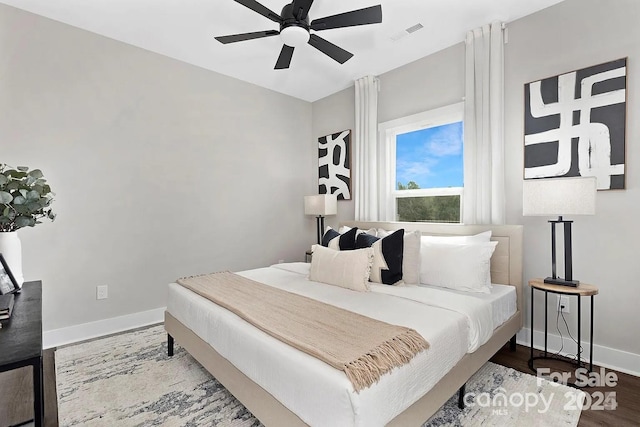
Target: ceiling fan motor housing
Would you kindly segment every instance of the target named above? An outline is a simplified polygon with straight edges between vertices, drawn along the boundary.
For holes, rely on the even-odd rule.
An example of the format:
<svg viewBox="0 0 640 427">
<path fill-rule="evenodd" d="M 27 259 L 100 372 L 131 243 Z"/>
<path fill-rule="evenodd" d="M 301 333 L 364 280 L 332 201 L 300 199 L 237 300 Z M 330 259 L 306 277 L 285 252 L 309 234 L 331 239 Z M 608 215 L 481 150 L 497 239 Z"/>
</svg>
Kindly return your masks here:
<svg viewBox="0 0 640 427">
<path fill-rule="evenodd" d="M 303 28 L 308 31 L 310 27 L 308 15 L 303 18 L 300 18 L 295 15 L 293 9 L 293 4 L 287 4 L 282 8 L 281 16 L 283 20 L 281 26 L 281 30 L 290 26 L 295 26 Z"/>
</svg>

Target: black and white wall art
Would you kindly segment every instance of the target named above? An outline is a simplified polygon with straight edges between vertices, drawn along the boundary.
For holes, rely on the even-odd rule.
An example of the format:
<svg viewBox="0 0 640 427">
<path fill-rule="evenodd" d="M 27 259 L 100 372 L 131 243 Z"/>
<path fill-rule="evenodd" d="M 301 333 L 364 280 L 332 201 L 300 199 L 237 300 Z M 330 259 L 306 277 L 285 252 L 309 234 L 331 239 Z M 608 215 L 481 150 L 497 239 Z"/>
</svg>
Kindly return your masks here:
<svg viewBox="0 0 640 427">
<path fill-rule="evenodd" d="M 338 200 L 351 200 L 351 130 L 344 131 L 321 137 L 318 139 L 319 147 L 319 194 L 336 194 Z"/>
<path fill-rule="evenodd" d="M 596 176 L 598 190 L 625 189 L 625 139 L 627 58 L 613 61 L 525 84 L 524 179 L 555 177 Z"/>
</svg>

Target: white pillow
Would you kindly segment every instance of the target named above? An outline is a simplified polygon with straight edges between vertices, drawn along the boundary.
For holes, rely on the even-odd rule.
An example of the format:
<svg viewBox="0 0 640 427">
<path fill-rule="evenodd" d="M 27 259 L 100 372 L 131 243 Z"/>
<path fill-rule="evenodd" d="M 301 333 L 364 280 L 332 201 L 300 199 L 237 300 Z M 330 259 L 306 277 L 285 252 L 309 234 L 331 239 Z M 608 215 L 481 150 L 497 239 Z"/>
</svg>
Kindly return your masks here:
<svg viewBox="0 0 640 427">
<path fill-rule="evenodd" d="M 454 236 L 439 236 L 426 235 L 422 236 L 422 242 L 437 243 L 476 243 L 489 242 L 492 234 L 491 230 L 474 235 Z"/>
<path fill-rule="evenodd" d="M 309 279 L 315 281 L 345 288 L 357 291 L 369 291 L 368 283 L 373 257 L 373 248 L 368 248 L 345 251 L 339 251 L 324 247 L 320 245 L 313 245 L 312 250 L 313 252 L 310 269 Z"/>
<path fill-rule="evenodd" d="M 498 242 L 470 243 L 453 244 L 447 243 L 432 243 L 423 241 L 421 245 L 421 259 L 420 282 L 424 284 L 433 285 L 462 291 L 486 293 L 490 293 L 491 286 L 490 267 L 490 260 Z"/>
<path fill-rule="evenodd" d="M 403 277 L 403 282 L 407 284 L 416 284 L 420 283 L 420 270 L 421 258 L 420 254 L 421 244 L 421 233 L 418 231 L 409 231 L 404 234 L 402 271 Z M 387 231 L 383 229 L 377 229 L 377 237 L 383 238 L 393 233 L 393 231 Z"/>
</svg>

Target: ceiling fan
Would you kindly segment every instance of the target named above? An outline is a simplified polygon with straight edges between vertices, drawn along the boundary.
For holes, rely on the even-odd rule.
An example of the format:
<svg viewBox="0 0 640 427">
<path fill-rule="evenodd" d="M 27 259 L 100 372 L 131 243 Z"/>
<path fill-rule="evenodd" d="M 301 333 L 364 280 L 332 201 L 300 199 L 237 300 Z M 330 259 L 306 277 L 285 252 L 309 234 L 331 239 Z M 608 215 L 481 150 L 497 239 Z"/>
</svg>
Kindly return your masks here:
<svg viewBox="0 0 640 427">
<path fill-rule="evenodd" d="M 350 59 L 353 54 L 310 32 L 310 30 L 319 31 L 338 28 L 378 23 L 382 23 L 382 12 L 381 5 L 374 6 L 317 19 L 310 22 L 308 14 L 314 0 L 295 0 L 291 3 L 284 6 L 280 15 L 276 13 L 254 0 L 235 0 L 235 1 L 275 22 L 280 25 L 280 30 L 270 30 L 215 37 L 215 39 L 225 44 L 279 35 L 284 43 L 274 69 L 287 69 L 290 65 L 294 49 L 308 42 L 312 46 L 341 64 Z"/>
</svg>

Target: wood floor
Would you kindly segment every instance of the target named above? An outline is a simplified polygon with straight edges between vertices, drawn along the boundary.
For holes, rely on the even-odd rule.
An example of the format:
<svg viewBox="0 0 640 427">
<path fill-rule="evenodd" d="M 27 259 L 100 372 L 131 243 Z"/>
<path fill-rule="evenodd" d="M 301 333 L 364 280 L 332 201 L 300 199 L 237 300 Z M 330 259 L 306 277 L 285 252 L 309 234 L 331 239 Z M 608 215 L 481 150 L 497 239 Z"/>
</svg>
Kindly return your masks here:
<svg viewBox="0 0 640 427">
<path fill-rule="evenodd" d="M 33 390 L 32 367 L 27 367 L 0 373 L 0 427 L 20 425 L 33 419 Z M 58 423 L 56 383 L 55 379 L 54 350 L 50 349 L 43 352 L 44 389 L 45 415 L 45 427 L 57 427 Z"/>
<path fill-rule="evenodd" d="M 615 410 L 591 410 L 583 409 L 578 426 L 583 427 L 603 426 L 622 427 L 640 426 L 640 378 L 630 375 L 607 369 L 606 372 L 615 372 L 618 378 L 617 385 L 613 387 L 582 387 L 584 392 L 596 397 L 598 392 L 604 393 L 615 392 L 615 399 L 617 403 Z M 515 369 L 522 372 L 533 374 L 528 365 L 530 351 L 529 347 L 518 346 L 515 352 L 509 351 L 508 346 L 503 347 L 491 360 L 492 362 Z M 576 368 L 565 362 L 550 360 L 536 361 L 536 367 L 549 367 L 552 371 L 563 372 L 574 372 Z M 599 372 L 600 368 L 594 365 L 594 371 Z M 541 352 L 535 351 L 534 355 L 538 356 Z M 574 382 L 575 378 L 571 378 L 568 382 Z M 584 402 L 589 402 L 588 396 Z M 595 398 L 592 402 L 597 403 Z"/>
<path fill-rule="evenodd" d="M 640 426 L 640 378 L 617 372 L 618 382 L 615 387 L 591 387 L 582 389 L 587 393 L 604 392 L 616 392 L 617 407 L 615 410 L 583 410 L 578 427 L 608 426 L 617 427 Z M 3 397 L 0 401 L 0 427 L 18 424 L 32 418 L 32 403 L 31 376 L 30 369 L 25 369 L 20 376 L 15 374 L 13 380 L 19 385 L 14 388 L 10 388 L 7 377 L 0 377 L 2 381 L 2 393 Z M 45 418 L 45 427 L 57 427 L 57 401 L 55 385 L 54 351 L 50 349 L 44 352 Z M 515 352 L 511 352 L 507 344 L 490 361 L 527 373 L 532 373 L 528 367 L 529 348 L 518 345 Z M 553 361 L 546 362 L 540 366 L 546 366 L 558 371 L 573 371 L 571 367 L 565 363 Z M 8 401 L 6 397 L 6 387 L 16 391 Z M 600 370 L 594 366 L 594 370 Z"/>
</svg>

